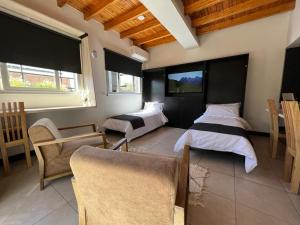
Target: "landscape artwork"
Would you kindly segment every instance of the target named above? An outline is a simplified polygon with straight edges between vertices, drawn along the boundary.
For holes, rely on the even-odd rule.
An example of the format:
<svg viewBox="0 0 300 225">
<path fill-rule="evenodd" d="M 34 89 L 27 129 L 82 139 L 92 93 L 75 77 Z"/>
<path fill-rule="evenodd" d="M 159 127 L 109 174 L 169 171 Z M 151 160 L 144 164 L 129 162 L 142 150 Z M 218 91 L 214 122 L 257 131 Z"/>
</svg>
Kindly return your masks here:
<svg viewBox="0 0 300 225">
<path fill-rule="evenodd" d="M 202 92 L 203 90 L 203 84 L 202 86 L 203 80 L 203 71 L 193 71 L 191 72 L 178 73 L 170 74 L 168 76 L 168 92 L 171 93 L 193 93 Z"/>
</svg>

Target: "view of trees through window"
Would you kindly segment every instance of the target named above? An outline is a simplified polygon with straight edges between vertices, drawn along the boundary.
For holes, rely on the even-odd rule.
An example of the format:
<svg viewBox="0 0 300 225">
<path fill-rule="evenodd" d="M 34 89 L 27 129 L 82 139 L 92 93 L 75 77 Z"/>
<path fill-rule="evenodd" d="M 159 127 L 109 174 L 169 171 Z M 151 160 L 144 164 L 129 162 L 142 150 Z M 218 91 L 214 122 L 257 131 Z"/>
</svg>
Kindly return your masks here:
<svg viewBox="0 0 300 225">
<path fill-rule="evenodd" d="M 2 68 L 0 72 L 2 72 L 0 77 L 2 82 L 0 82 L 0 89 L 5 89 L 3 83 L 3 77 L 5 73 L 8 83 L 8 88 L 23 89 L 45 89 L 49 90 L 70 91 L 74 91 L 78 88 L 77 74 L 71 72 L 59 71 L 55 71 L 55 70 L 36 67 L 21 65 L 9 63 L 1 63 Z"/>
<path fill-rule="evenodd" d="M 11 63 L 7 64 L 7 70 L 9 79 L 9 83 L 11 87 L 18 87 L 39 88 L 43 88 L 52 89 L 56 88 L 55 74 L 54 70 L 38 68 L 36 67 L 25 66 L 14 64 L 9 64 Z"/>
<path fill-rule="evenodd" d="M 107 77 L 108 83 L 107 81 L 108 87 L 108 92 L 111 93 L 141 93 L 141 79 L 142 78 L 131 75 L 116 72 L 108 71 L 107 72 Z"/>
</svg>

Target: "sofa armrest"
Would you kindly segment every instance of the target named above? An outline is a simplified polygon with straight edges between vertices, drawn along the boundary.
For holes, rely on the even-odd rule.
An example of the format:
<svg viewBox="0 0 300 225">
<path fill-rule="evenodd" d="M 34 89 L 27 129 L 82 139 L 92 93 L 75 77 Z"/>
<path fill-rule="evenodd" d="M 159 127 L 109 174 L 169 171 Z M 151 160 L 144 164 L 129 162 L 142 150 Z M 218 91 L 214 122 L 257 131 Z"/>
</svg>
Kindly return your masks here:
<svg viewBox="0 0 300 225">
<path fill-rule="evenodd" d="M 40 142 L 32 144 L 37 147 L 49 145 L 55 144 L 59 144 L 81 139 L 93 137 L 102 136 L 103 138 L 103 134 L 102 133 L 98 133 L 97 132 L 93 133 L 86 134 L 75 136 L 64 138 L 57 139 L 52 141 Z"/>
<path fill-rule="evenodd" d="M 122 147 L 122 151 L 128 152 L 128 143 L 126 138 L 124 138 L 122 139 L 115 144 L 109 149 L 114 150 L 116 150 L 120 148 L 121 147 Z"/>
<path fill-rule="evenodd" d="M 80 194 L 78 190 L 76 181 L 74 177 L 71 178 L 73 179 L 71 179 L 74 192 L 77 203 L 78 212 L 79 222 L 80 225 L 87 225 L 86 216 L 86 210 L 82 201 Z"/>
</svg>

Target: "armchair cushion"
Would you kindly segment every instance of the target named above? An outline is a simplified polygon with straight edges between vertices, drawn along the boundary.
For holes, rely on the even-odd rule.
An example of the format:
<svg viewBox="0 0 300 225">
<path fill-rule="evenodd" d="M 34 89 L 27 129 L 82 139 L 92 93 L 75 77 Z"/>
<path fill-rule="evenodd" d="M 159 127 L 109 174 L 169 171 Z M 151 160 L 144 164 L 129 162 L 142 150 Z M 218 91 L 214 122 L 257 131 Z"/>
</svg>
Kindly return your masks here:
<svg viewBox="0 0 300 225">
<path fill-rule="evenodd" d="M 51 134 L 52 134 L 55 139 L 63 138 L 62 137 L 60 133 L 55 125 L 50 119 L 46 118 L 43 118 L 39 120 L 34 123 L 31 127 L 40 126 L 42 126 L 48 129 Z"/>
<path fill-rule="evenodd" d="M 39 120 L 30 127 L 28 131 L 30 138 L 31 142 L 34 144 L 39 142 L 52 141 L 58 138 L 61 138 L 61 136 L 55 125 L 54 125 L 52 121 L 46 118 L 44 118 Z M 51 160 L 61 153 L 62 145 L 63 144 L 52 144 L 54 145 L 45 146 L 41 147 L 41 152 L 44 158 Z"/>
<path fill-rule="evenodd" d="M 147 225 L 169 225 L 174 224 L 174 211 L 178 177 L 178 166 L 176 158 L 129 152 L 123 152 L 107 150 L 86 146 L 82 146 L 72 155 L 70 163 L 75 179 L 74 184 L 76 184 L 76 197 L 80 208 L 84 207 L 87 221 L 87 225 L 98 224 L 113 225 L 117 224 L 128 225 L 142 224 Z"/>
</svg>

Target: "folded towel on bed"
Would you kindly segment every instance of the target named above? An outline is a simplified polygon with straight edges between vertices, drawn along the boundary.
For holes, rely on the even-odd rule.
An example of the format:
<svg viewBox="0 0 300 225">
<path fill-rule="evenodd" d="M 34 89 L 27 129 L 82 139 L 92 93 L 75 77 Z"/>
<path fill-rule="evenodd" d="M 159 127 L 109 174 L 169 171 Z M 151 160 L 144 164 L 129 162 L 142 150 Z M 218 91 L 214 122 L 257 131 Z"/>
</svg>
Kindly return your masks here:
<svg viewBox="0 0 300 225">
<path fill-rule="evenodd" d="M 124 115 L 126 114 L 112 117 L 110 118 L 114 119 L 128 121 L 130 122 L 133 128 L 133 129 L 137 129 L 145 126 L 145 123 L 143 118 L 138 116 L 128 115 Z"/>
</svg>

